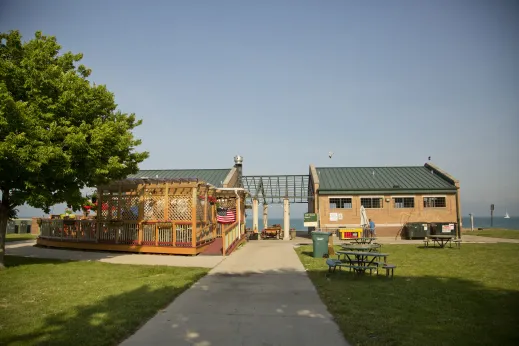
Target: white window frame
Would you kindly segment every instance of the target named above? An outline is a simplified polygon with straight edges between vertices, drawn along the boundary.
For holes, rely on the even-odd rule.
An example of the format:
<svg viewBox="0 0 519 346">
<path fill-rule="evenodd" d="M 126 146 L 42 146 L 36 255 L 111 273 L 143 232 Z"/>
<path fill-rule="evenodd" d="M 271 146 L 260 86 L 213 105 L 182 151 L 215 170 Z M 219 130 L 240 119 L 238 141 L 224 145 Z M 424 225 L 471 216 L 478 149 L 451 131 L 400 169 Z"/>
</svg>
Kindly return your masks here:
<svg viewBox="0 0 519 346">
<path fill-rule="evenodd" d="M 371 196 L 359 195 L 359 205 L 362 206 L 362 198 L 366 198 L 375 199 L 373 198 L 381 199 L 381 207 L 379 208 L 368 208 L 364 207 L 367 209 L 384 209 L 384 205 L 385 201 L 384 200 L 384 196 Z"/>
<path fill-rule="evenodd" d="M 337 210 L 335 209 L 342 210 L 352 210 L 353 208 L 353 196 L 328 196 L 328 205 L 330 210 Z M 350 198 L 351 200 L 351 208 L 330 208 L 330 199 L 334 198 L 332 199 Z"/>
<path fill-rule="evenodd" d="M 396 195 L 398 196 L 391 196 L 391 200 L 393 201 L 393 208 L 396 209 L 412 209 L 416 208 L 416 200 L 417 196 L 409 195 L 404 195 L 400 196 Z M 412 207 L 405 207 L 399 208 L 395 207 L 395 203 L 397 203 L 393 200 L 397 198 L 413 198 L 414 202 L 414 206 Z M 422 198 L 422 202 L 423 204 L 423 200 Z"/>
<path fill-rule="evenodd" d="M 423 195 L 422 198 L 422 203 L 424 210 L 425 208 L 430 209 L 443 209 L 447 208 L 447 195 Z M 424 203 L 424 199 L 427 198 L 444 198 L 445 200 L 445 206 L 443 207 L 425 207 L 427 206 L 423 205 Z"/>
</svg>

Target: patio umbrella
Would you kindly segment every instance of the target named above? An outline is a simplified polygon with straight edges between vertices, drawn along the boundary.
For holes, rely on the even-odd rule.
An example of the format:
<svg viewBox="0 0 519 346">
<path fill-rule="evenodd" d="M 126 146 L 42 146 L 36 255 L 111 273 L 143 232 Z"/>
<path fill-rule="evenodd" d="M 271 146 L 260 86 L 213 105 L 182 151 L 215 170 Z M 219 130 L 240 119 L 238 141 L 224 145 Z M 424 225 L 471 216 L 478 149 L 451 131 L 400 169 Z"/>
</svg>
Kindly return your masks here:
<svg viewBox="0 0 519 346">
<path fill-rule="evenodd" d="M 360 224 L 363 228 L 368 226 L 367 225 L 369 224 L 369 220 L 366 213 L 364 206 L 361 206 L 360 209 Z"/>
</svg>

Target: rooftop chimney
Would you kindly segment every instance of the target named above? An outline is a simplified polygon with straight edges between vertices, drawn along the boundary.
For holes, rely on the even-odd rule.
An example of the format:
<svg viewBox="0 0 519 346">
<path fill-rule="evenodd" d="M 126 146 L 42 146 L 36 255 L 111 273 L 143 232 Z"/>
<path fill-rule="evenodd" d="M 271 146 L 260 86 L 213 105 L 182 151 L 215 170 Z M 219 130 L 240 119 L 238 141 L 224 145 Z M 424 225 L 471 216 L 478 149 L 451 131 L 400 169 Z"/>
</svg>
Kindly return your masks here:
<svg viewBox="0 0 519 346">
<path fill-rule="evenodd" d="M 243 187 L 242 180 L 242 167 L 243 157 L 239 155 L 236 155 L 234 158 L 235 165 L 234 167 L 236 168 L 238 176 L 237 179 L 237 187 Z"/>
</svg>

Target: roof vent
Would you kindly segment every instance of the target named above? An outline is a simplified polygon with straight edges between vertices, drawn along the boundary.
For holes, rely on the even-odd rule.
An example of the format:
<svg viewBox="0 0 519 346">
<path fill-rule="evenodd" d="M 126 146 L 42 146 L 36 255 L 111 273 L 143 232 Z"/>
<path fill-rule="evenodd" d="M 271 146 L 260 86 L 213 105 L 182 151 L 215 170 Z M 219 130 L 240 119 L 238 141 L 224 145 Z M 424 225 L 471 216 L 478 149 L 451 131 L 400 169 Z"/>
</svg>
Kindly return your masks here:
<svg viewBox="0 0 519 346">
<path fill-rule="evenodd" d="M 399 188 L 401 187 L 397 184 L 393 185 L 393 188 Z"/>
</svg>

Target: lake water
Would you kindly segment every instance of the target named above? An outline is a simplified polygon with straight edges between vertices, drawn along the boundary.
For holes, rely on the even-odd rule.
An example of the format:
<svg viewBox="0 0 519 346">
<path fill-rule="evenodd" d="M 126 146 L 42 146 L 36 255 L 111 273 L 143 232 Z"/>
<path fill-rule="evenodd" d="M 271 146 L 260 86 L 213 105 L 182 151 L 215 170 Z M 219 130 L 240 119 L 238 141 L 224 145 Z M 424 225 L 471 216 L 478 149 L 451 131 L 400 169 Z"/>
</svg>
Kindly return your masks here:
<svg viewBox="0 0 519 346">
<path fill-rule="evenodd" d="M 509 219 L 505 219 L 502 216 L 498 217 L 493 217 L 493 228 L 497 228 L 514 229 L 519 230 L 519 217 L 512 217 Z M 491 221 L 490 217 L 474 217 L 474 228 L 490 228 Z M 305 231 L 307 230 L 304 226 L 303 219 L 292 218 L 290 221 L 290 228 L 294 228 L 297 230 Z M 276 224 L 283 225 L 283 218 L 269 218 L 269 225 Z M 470 228 L 470 217 L 463 217 L 462 220 L 464 228 Z M 252 228 L 252 218 L 246 218 L 246 227 Z M 263 222 L 261 218 L 259 220 L 259 228 L 262 229 L 263 227 Z"/>
</svg>

